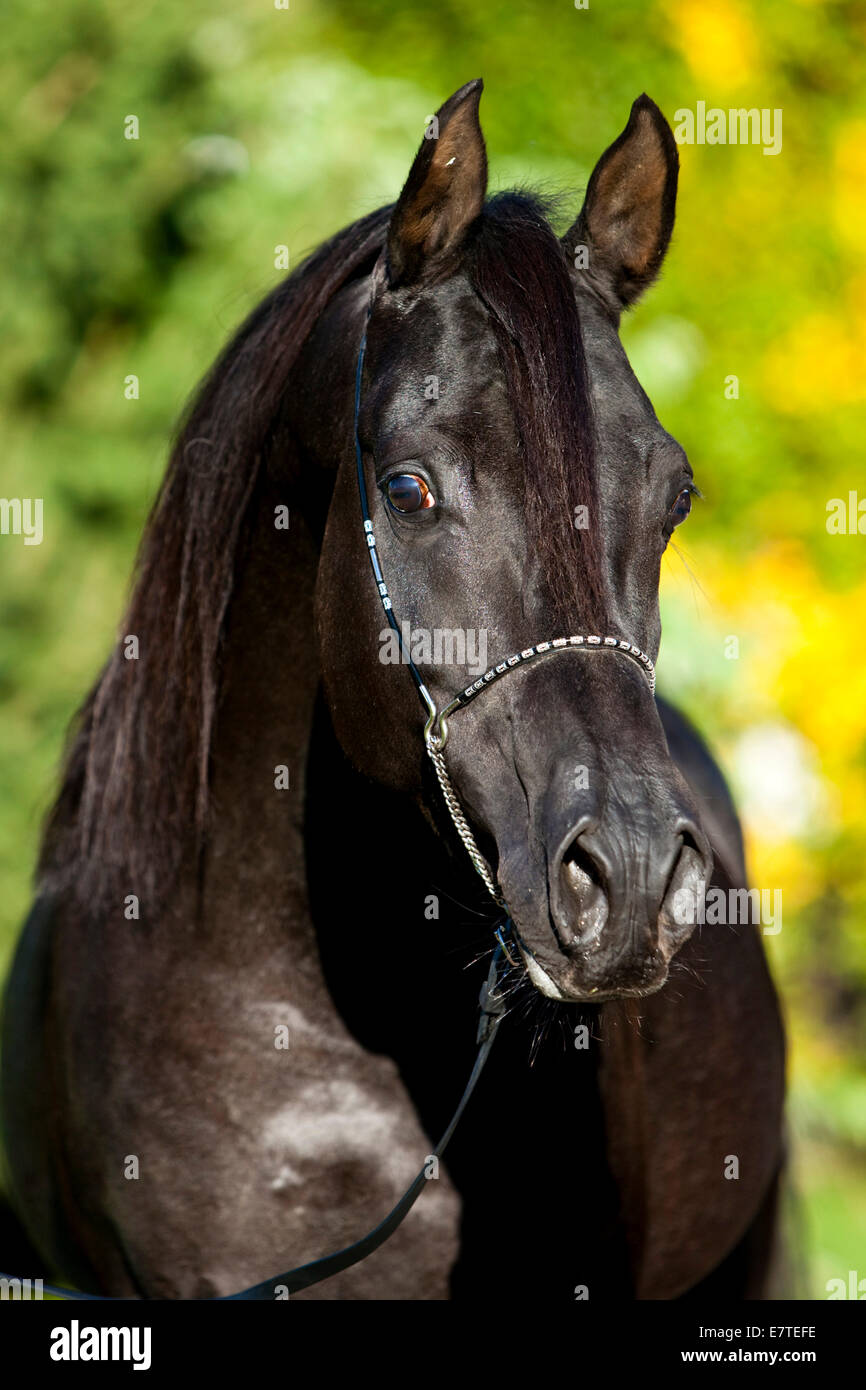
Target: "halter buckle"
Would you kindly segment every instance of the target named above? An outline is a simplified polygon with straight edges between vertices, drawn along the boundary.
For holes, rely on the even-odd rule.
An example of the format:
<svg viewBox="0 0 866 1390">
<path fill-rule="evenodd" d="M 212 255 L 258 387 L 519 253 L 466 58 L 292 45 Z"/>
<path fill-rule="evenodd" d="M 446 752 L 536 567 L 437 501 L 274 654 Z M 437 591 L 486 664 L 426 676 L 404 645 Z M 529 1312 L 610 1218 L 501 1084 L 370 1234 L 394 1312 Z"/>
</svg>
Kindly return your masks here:
<svg viewBox="0 0 866 1390">
<path fill-rule="evenodd" d="M 428 699 L 428 715 L 424 728 L 424 740 L 429 752 L 439 753 L 443 751 L 447 741 L 449 728 L 444 711 L 440 714 L 432 700 Z"/>
</svg>

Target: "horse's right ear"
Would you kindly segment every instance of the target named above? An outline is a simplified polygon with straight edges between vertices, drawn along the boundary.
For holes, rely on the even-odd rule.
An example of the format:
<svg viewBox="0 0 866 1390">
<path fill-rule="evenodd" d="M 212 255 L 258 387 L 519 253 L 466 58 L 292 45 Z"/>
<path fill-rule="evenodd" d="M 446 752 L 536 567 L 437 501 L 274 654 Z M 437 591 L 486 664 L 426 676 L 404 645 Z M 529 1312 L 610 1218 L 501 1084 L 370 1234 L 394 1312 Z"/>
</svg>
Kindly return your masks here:
<svg viewBox="0 0 866 1390">
<path fill-rule="evenodd" d="M 483 83 L 479 78 L 463 86 L 441 107 L 429 125 L 390 221 L 387 242 L 387 274 L 390 288 L 421 282 L 440 271 L 459 252 L 469 228 L 480 214 L 486 193 L 487 165 L 485 145 L 478 118 L 478 109 Z"/>
</svg>

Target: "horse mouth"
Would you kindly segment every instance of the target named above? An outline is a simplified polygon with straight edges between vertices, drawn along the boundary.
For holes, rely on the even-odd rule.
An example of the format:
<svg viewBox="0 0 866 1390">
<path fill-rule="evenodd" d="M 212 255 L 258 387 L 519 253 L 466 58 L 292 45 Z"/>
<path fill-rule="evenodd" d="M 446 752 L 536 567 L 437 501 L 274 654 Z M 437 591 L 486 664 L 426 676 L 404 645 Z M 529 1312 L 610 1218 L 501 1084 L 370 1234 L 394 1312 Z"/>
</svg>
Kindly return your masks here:
<svg viewBox="0 0 866 1390">
<path fill-rule="evenodd" d="M 655 953 L 637 968 L 630 971 L 628 978 L 595 985 L 581 982 L 572 963 L 566 963 L 563 970 L 557 970 L 558 979 L 554 978 L 515 932 L 515 939 L 531 983 L 544 997 L 563 1003 L 600 1003 L 620 998 L 645 996 L 655 993 L 664 986 L 668 977 L 668 961 L 659 953 Z"/>
</svg>

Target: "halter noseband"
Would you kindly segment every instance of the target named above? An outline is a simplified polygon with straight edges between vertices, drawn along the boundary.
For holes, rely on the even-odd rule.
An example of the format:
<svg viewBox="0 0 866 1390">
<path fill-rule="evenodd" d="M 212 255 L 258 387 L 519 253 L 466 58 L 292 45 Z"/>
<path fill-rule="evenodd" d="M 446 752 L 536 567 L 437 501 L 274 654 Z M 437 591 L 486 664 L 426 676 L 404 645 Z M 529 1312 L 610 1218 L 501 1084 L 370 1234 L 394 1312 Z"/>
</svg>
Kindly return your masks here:
<svg viewBox="0 0 866 1390">
<path fill-rule="evenodd" d="M 486 688 L 509 672 L 553 651 L 566 649 L 589 652 L 603 650 L 620 652 L 638 664 L 646 677 L 652 694 L 655 690 L 655 669 L 652 659 L 636 645 L 618 637 L 580 634 L 540 642 L 508 657 L 464 689 L 439 711 L 404 643 L 401 628 L 395 617 L 392 602 L 380 563 L 370 513 L 361 446 L 358 431 L 363 367 L 366 348 L 366 327 L 359 348 L 356 365 L 353 430 L 359 493 L 365 538 L 380 599 L 387 621 L 396 634 L 403 659 L 407 665 L 427 711 L 424 733 L 425 746 L 433 764 L 450 816 L 475 868 L 496 903 L 503 908 L 506 904 L 489 866 L 478 848 L 446 768 L 444 753 L 449 731 L 448 718 L 456 711 L 467 706 Z"/>
</svg>

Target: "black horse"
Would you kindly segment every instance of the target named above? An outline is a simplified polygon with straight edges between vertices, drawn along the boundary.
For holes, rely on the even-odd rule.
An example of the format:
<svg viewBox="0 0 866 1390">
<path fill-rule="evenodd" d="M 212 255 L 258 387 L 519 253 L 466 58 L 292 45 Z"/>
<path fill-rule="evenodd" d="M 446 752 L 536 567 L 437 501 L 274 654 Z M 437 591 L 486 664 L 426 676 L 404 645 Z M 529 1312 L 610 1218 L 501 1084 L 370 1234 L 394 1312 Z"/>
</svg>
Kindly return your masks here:
<svg viewBox="0 0 866 1390">
<path fill-rule="evenodd" d="M 357 432 L 381 564 L 396 611 L 416 634 L 485 634 L 490 666 L 546 638 L 609 633 L 657 658 L 659 561 L 693 493 L 692 469 L 633 376 L 617 335 L 619 316 L 657 276 L 672 232 L 678 164 L 675 140 L 659 109 L 644 95 L 592 174 L 580 216 L 559 240 L 540 197 L 508 192 L 488 199 L 477 80 L 450 98 L 425 136 L 398 202 L 357 221 L 320 248 L 257 308 L 213 368 L 189 413 L 144 537 L 133 595 L 115 649 L 82 711 L 41 855 L 37 895 L 6 988 L 1 1116 L 10 1200 L 39 1260 L 83 1289 L 115 1295 L 180 1298 L 224 1295 L 352 1242 L 388 1212 L 446 1124 L 472 1064 L 479 987 L 487 973 L 497 912 L 455 834 L 424 748 L 422 712 L 405 661 L 393 662 L 359 511 L 354 439 L 355 362 L 367 324 Z M 323 1299 L 499 1299 L 503 1287 L 551 1300 L 767 1296 L 775 1261 L 777 1192 L 783 1161 L 784 1044 L 776 998 L 753 925 L 691 926 L 676 898 L 708 882 L 730 890 L 745 883 L 740 827 L 720 773 L 683 716 L 653 696 L 642 665 L 615 650 L 566 648 L 510 671 L 450 721 L 448 772 L 514 922 L 505 1017 L 489 1064 L 440 1171 L 397 1234 L 369 1259 L 306 1294 Z M 456 645 L 450 663 L 420 668 L 439 709 L 479 674 Z"/>
</svg>

